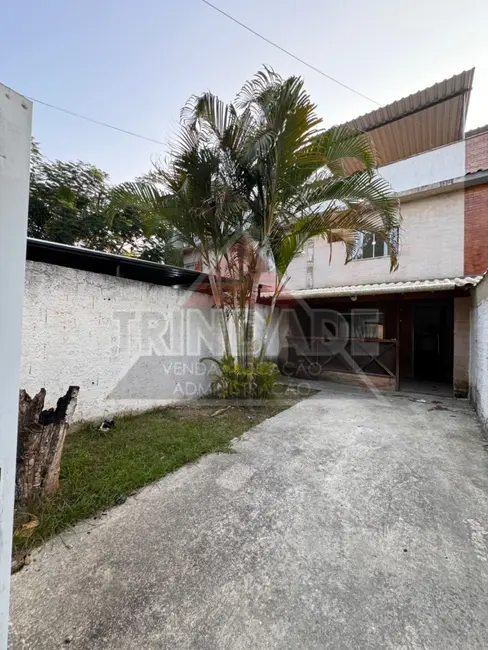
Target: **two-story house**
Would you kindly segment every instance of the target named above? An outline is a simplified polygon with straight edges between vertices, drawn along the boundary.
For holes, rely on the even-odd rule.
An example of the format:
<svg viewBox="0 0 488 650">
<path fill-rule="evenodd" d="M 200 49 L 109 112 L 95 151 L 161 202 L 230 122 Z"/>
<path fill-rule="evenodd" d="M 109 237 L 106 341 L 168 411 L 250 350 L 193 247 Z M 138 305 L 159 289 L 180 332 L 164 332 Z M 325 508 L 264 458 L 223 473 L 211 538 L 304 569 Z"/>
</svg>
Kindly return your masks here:
<svg viewBox="0 0 488 650">
<path fill-rule="evenodd" d="M 361 253 L 345 266 L 343 243 L 330 244 L 321 239 L 310 242 L 303 254 L 291 263 L 286 295 L 281 295 L 280 360 L 285 372 L 321 376 L 347 381 L 357 381 L 358 376 L 380 387 L 424 389 L 466 396 L 469 388 L 469 329 L 471 302 L 470 293 L 488 268 L 488 126 L 466 132 L 465 125 L 474 73 L 472 69 L 353 120 L 352 125 L 368 133 L 374 142 L 381 162 L 379 172 L 400 195 L 403 223 L 399 234 L 400 250 L 399 269 L 391 274 L 384 244 L 369 236 L 363 236 Z"/>
</svg>

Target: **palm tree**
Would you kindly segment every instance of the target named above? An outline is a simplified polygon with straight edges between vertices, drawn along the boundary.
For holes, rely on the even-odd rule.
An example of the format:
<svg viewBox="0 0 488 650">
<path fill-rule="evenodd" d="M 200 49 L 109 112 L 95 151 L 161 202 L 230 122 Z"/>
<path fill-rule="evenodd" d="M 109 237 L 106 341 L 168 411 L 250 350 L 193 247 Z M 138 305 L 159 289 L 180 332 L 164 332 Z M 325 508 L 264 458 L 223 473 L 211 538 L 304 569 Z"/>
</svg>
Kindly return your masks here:
<svg viewBox="0 0 488 650">
<path fill-rule="evenodd" d="M 219 313 L 226 355 L 230 357 L 232 353 L 228 329 L 223 272 L 223 260 L 228 248 L 229 242 L 236 241 L 242 233 L 241 217 L 245 206 L 225 178 L 224 163 L 216 150 L 202 145 L 201 138 L 189 130 L 182 130 L 165 167 L 158 166 L 151 174 L 151 180 L 123 184 L 114 189 L 111 207 L 113 213 L 122 206 L 131 205 L 138 208 L 145 218 L 145 233 L 148 237 L 162 222 L 171 230 L 178 245 L 185 248 L 199 251 L 204 267 L 208 272 L 214 303 Z"/>
<path fill-rule="evenodd" d="M 288 266 L 312 237 L 323 237 L 330 242 L 345 242 L 347 262 L 355 256 L 360 232 L 373 233 L 387 243 L 392 271 L 397 265 L 396 240 L 389 235 L 400 223 L 399 202 L 387 182 L 376 173 L 376 152 L 367 135 L 344 126 L 324 129 L 301 78 L 294 76 L 284 79 L 267 67 L 245 84 L 233 104 L 227 105 L 210 93 L 191 98 L 182 112 L 180 137 L 167 165 L 156 168 L 156 177 L 163 185 L 127 184 L 123 191 L 140 205 L 145 204 L 152 219 L 165 221 L 183 242 L 198 250 L 209 273 L 215 304 L 221 309 L 225 323 L 225 308 L 232 314 L 243 341 L 242 358 L 251 367 L 255 360 L 254 340 L 255 312 L 261 275 L 268 260 L 272 260 L 276 269 L 276 278 L 268 321 L 269 326 L 276 301 L 286 284 Z M 352 174 L 346 172 L 345 161 L 356 160 L 358 171 Z M 267 326 L 258 358 L 264 358 L 267 333 Z M 227 354 L 229 350 L 228 330 L 223 326 Z"/>
</svg>

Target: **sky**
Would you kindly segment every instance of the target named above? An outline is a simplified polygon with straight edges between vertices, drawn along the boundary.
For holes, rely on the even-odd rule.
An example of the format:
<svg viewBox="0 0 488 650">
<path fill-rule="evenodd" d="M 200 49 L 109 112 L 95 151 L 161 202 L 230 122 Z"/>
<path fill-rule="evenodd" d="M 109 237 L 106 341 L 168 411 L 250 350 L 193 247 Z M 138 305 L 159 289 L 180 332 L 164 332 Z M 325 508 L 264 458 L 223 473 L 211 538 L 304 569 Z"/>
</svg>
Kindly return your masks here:
<svg viewBox="0 0 488 650">
<path fill-rule="evenodd" d="M 327 79 L 238 26 L 199 0 L 28 0 L 21 2 L 2 0 L 2 38 L 0 42 L 0 82 L 25 95 L 161 141 L 161 146 L 78 119 L 35 103 L 33 134 L 47 158 L 90 162 L 108 172 L 114 182 L 129 180 L 151 169 L 151 161 L 164 156 L 177 130 L 180 109 L 191 95 L 209 90 L 230 102 L 244 82 L 266 63 L 283 76 L 298 74 L 304 76 L 306 86 L 327 126 L 340 123 L 375 109 L 376 105 Z M 450 0 L 342 0 L 339 4 L 320 0 L 212 0 L 215 5 L 326 73 L 384 105 L 476 65 L 476 70 L 467 123 L 467 129 L 488 124 L 488 3 L 484 0 L 472 0 L 468 5 Z"/>
</svg>

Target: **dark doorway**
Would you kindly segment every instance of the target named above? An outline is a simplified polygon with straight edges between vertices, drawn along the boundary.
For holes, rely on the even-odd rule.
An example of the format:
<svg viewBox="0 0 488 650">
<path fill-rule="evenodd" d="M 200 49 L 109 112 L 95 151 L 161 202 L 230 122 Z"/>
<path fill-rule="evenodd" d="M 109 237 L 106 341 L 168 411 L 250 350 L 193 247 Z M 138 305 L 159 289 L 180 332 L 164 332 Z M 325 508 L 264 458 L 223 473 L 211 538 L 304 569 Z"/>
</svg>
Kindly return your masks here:
<svg viewBox="0 0 488 650">
<path fill-rule="evenodd" d="M 413 324 L 413 346 L 414 376 L 415 380 L 424 380 L 452 384 L 453 368 L 453 301 L 436 300 L 414 303 Z"/>
</svg>

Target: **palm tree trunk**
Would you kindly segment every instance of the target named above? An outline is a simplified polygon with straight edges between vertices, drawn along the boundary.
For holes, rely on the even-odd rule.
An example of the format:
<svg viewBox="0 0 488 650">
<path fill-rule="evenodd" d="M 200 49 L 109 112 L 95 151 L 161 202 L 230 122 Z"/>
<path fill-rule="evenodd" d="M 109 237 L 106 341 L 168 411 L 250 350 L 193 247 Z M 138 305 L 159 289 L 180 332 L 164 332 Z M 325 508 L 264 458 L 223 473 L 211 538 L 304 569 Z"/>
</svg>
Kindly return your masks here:
<svg viewBox="0 0 488 650">
<path fill-rule="evenodd" d="M 210 272 L 209 275 L 209 279 L 213 297 L 216 308 L 218 310 L 224 345 L 225 355 L 228 357 L 232 356 L 232 352 L 226 318 L 222 303 L 220 271 L 217 271 L 215 275 Z"/>
<path fill-rule="evenodd" d="M 227 324 L 224 308 L 219 304 L 218 309 L 220 315 L 222 332 L 224 344 L 225 356 L 230 358 L 232 355 L 232 349 Z"/>
<path fill-rule="evenodd" d="M 246 311 L 245 307 L 246 301 L 246 284 L 244 274 L 244 259 L 241 253 L 238 258 L 238 298 L 239 306 L 238 313 L 239 329 L 237 342 L 238 350 L 238 361 L 241 366 L 245 366 L 246 354 L 245 338 L 246 324 Z"/>
<path fill-rule="evenodd" d="M 246 355 L 245 332 L 246 334 L 246 312 L 245 307 L 239 307 L 239 329 L 238 348 L 239 362 L 241 365 L 245 365 Z"/>
<path fill-rule="evenodd" d="M 238 302 L 236 296 L 234 295 L 233 307 L 232 314 L 232 319 L 234 323 L 234 328 L 236 335 L 236 348 L 237 360 L 240 365 L 242 361 L 242 349 L 241 345 L 242 335 L 242 329 L 240 316 L 240 312 Z"/>
<path fill-rule="evenodd" d="M 236 348 L 237 360 L 239 365 L 243 365 L 244 359 L 243 339 L 244 329 L 243 311 L 240 307 L 239 302 L 236 296 L 235 297 L 233 307 L 232 318 L 233 318 L 236 336 Z"/>
<path fill-rule="evenodd" d="M 271 324 L 274 311 L 276 303 L 279 293 L 274 292 L 276 293 L 273 295 L 270 307 L 270 310 L 266 319 L 262 342 L 261 349 L 259 356 L 259 362 L 262 362 L 264 360 L 269 331 L 269 328 Z"/>
<path fill-rule="evenodd" d="M 270 310 L 266 319 L 264 332 L 263 333 L 263 337 L 261 350 L 259 356 L 259 360 L 261 363 L 264 359 L 269 332 L 269 330 L 272 320 L 277 300 L 280 295 L 285 287 L 288 279 L 283 283 L 279 283 L 275 288 L 275 290 L 271 300 Z"/>
<path fill-rule="evenodd" d="M 248 311 L 246 328 L 245 333 L 246 355 L 246 363 L 247 367 L 251 367 L 254 362 L 254 342 L 255 320 L 255 310 L 259 285 L 259 275 L 256 271 L 253 275 Z"/>
</svg>

